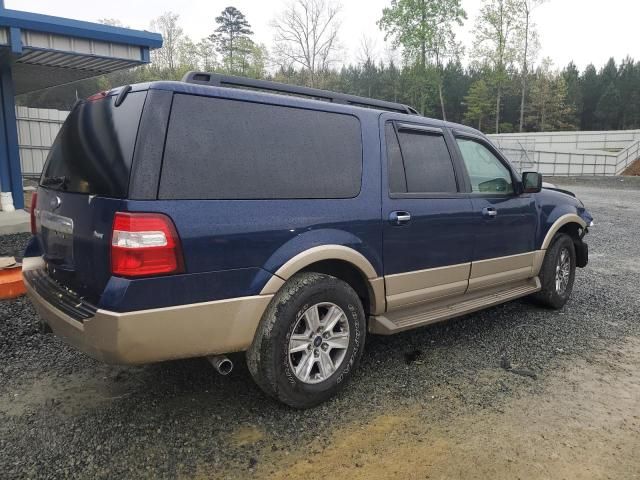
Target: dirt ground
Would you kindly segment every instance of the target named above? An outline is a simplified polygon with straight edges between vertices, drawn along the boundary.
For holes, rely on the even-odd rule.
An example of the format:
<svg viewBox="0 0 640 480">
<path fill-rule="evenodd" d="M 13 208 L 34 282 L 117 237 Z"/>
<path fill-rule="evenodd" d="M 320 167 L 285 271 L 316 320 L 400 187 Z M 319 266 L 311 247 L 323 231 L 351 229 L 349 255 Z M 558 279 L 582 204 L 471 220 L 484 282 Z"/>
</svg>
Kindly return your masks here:
<svg viewBox="0 0 640 480">
<path fill-rule="evenodd" d="M 594 359 L 573 360 L 561 366 L 546 380 L 539 393 L 513 398 L 496 408 L 442 422 L 434 422 L 428 409 L 417 405 L 407 406 L 376 417 L 364 425 L 350 425 L 335 432 L 330 446 L 319 455 L 310 455 L 310 445 L 287 456 L 278 455 L 263 460 L 257 476 L 274 479 L 315 479 L 336 478 L 363 479 L 448 479 L 453 478 L 476 479 L 548 479 L 590 479 L 595 478 L 640 479 L 640 340 L 631 339 L 619 347 L 602 352 Z M 495 373 L 488 371 L 479 373 L 478 381 L 494 381 Z M 449 392 L 443 391 L 436 396 L 455 403 Z"/>
<path fill-rule="evenodd" d="M 623 174 L 625 175 L 634 176 L 640 176 L 640 159 L 634 162 L 625 170 Z"/>
</svg>

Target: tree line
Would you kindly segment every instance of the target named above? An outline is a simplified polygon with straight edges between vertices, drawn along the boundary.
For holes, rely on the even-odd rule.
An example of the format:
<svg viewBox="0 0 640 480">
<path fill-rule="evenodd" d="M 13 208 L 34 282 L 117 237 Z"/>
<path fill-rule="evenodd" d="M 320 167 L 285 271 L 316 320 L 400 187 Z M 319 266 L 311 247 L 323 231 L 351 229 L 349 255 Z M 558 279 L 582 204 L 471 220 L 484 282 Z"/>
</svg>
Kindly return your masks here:
<svg viewBox="0 0 640 480">
<path fill-rule="evenodd" d="M 640 128 L 640 63 L 626 57 L 619 65 L 612 57 L 605 66 L 588 65 L 582 72 L 572 63 L 559 69 L 547 58 L 537 59 L 540 43 L 535 21 L 535 11 L 545 0 L 484 0 L 473 30 L 473 44 L 465 47 L 456 38 L 456 31 L 468 18 L 460 0 L 393 0 L 380 14 L 378 26 L 385 34 L 386 53 L 382 59 L 373 42 L 365 36 L 361 40 L 356 61 L 346 64 L 339 60 L 345 49 L 340 40 L 341 5 L 335 0 L 292 0 L 272 20 L 273 40 L 269 46 L 256 42 L 249 19 L 234 6 L 227 7 L 213 21 L 210 35 L 196 42 L 183 31 L 178 14 L 167 12 L 153 21 L 150 28 L 163 34 L 164 46 L 153 52 L 150 65 L 24 95 L 18 98 L 19 104 L 33 107 L 68 109 L 77 99 L 114 86 L 157 80 L 179 80 L 188 70 L 203 70 L 304 85 L 408 104 L 427 116 L 470 125 L 488 133 L 527 131 L 608 130 Z M 122 25 L 117 19 L 102 19 L 103 24 Z"/>
</svg>

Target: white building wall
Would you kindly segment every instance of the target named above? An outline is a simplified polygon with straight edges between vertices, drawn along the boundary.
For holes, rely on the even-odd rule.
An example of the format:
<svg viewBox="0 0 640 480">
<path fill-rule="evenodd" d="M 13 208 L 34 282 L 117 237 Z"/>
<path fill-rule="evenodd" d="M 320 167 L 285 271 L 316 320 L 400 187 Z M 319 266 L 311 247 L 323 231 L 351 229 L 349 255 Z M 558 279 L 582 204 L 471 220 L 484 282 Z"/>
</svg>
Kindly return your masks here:
<svg viewBox="0 0 640 480">
<path fill-rule="evenodd" d="M 69 112 L 49 109 L 38 109 L 23 107 L 16 107 L 19 151 L 23 176 L 39 176 L 42 170 L 50 148 Z"/>
</svg>

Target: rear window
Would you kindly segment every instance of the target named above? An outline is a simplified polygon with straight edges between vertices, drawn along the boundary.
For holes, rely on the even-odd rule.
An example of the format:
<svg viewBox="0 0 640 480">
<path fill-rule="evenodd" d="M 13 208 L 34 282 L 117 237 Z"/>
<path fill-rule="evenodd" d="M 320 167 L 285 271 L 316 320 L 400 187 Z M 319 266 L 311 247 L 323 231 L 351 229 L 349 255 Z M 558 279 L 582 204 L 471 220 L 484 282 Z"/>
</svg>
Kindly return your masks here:
<svg viewBox="0 0 640 480">
<path fill-rule="evenodd" d="M 158 197 L 165 199 L 251 199 L 350 198 L 357 196 L 360 190 L 362 173 L 362 148 L 360 124 L 358 118 L 348 115 L 231 100 L 177 94 L 174 98 L 167 137 Z"/>
<path fill-rule="evenodd" d="M 131 92 L 119 107 L 114 107 L 115 96 L 93 101 L 84 101 L 76 105 L 65 122 L 50 151 L 41 178 L 40 184 L 45 187 L 64 191 L 124 198 L 127 194 L 133 151 L 146 92 Z"/>
</svg>

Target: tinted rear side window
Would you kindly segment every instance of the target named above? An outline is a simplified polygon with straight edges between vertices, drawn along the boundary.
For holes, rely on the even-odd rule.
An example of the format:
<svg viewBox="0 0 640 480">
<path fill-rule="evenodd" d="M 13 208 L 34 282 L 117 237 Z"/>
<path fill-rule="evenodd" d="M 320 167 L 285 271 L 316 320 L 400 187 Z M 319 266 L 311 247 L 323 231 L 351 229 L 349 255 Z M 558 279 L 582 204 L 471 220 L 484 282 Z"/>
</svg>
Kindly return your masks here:
<svg viewBox="0 0 640 480">
<path fill-rule="evenodd" d="M 443 135 L 411 130 L 399 130 L 398 135 L 405 169 L 407 190 L 410 193 L 444 193 L 457 192 L 457 184 L 451 158 Z"/>
<path fill-rule="evenodd" d="M 283 199 L 306 198 L 349 198 L 357 196 L 360 190 L 362 171 L 362 149 L 360 124 L 357 118 L 347 115 L 222 99 L 177 94 L 174 99 L 165 150 L 159 193 L 161 199 Z"/>
<path fill-rule="evenodd" d="M 115 96 L 93 101 L 83 101 L 73 109 L 60 131 L 49 153 L 41 179 L 41 185 L 58 190 L 123 198 L 127 195 L 133 152 L 146 92 L 131 92 L 119 107 L 114 107 Z"/>
</svg>

